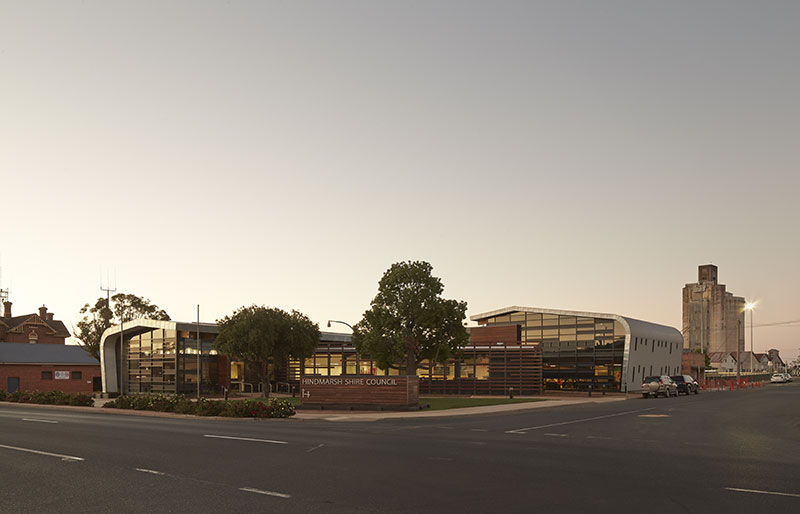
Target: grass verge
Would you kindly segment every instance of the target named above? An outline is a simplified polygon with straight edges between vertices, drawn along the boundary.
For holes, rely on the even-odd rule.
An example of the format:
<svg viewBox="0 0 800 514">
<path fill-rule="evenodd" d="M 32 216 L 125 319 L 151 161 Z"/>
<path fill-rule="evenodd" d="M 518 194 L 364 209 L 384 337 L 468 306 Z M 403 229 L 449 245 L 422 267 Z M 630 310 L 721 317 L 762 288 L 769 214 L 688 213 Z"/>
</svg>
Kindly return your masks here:
<svg viewBox="0 0 800 514">
<path fill-rule="evenodd" d="M 505 398 L 475 398 L 453 397 L 421 397 L 419 401 L 421 406 L 427 404 L 431 407 L 423 410 L 444 410 L 448 409 L 498 405 L 544 401 L 544 399 L 534 398 L 517 398 L 513 399 Z"/>
</svg>

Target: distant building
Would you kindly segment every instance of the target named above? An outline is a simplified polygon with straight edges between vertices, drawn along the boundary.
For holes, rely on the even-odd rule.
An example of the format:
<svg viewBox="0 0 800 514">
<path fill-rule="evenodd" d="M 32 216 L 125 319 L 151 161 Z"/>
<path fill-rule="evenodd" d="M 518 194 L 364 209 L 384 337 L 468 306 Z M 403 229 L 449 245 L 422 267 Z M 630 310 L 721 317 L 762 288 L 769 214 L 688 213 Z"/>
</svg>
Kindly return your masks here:
<svg viewBox="0 0 800 514">
<path fill-rule="evenodd" d="M 783 372 L 787 370 L 787 366 L 781 358 L 779 354 L 779 350 L 775 349 L 769 349 L 768 352 L 769 367 L 771 372 Z"/>
<path fill-rule="evenodd" d="M 709 354 L 710 367 L 720 372 L 733 372 L 737 370 L 735 353 L 723 352 L 713 352 Z"/>
<path fill-rule="evenodd" d="M 700 349 L 709 354 L 714 353 L 744 352 L 744 319 L 745 298 L 734 295 L 726 290 L 726 286 L 718 283 L 718 267 L 710 264 L 699 266 L 698 283 L 686 284 L 683 290 L 683 328 L 684 348 L 690 350 Z"/>
<path fill-rule="evenodd" d="M 49 313 L 47 307 L 43 306 L 38 309 L 38 314 L 34 313 L 17 316 L 12 316 L 12 302 L 6 300 L 3 304 L 3 314 L 0 318 L 0 388 L 10 392 L 23 391 L 51 391 L 55 390 L 72 393 L 89 393 L 100 388 L 100 363 L 88 354 L 82 347 L 64 344 L 71 335 L 63 322 L 55 319 L 53 313 Z"/>
</svg>

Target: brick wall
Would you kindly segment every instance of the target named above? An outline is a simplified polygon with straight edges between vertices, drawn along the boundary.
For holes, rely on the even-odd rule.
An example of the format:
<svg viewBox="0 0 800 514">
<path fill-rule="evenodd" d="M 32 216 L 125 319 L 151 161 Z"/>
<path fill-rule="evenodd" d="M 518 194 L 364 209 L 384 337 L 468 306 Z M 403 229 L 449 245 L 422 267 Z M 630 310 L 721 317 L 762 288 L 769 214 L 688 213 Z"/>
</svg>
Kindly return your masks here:
<svg viewBox="0 0 800 514">
<path fill-rule="evenodd" d="M 31 364 L 2 364 L 0 368 L 0 389 L 8 391 L 9 377 L 20 377 L 20 391 L 50 391 L 57 390 L 69 393 L 92 393 L 92 381 L 94 377 L 101 377 L 100 365 L 71 365 Z M 55 379 L 56 371 L 66 371 L 70 373 L 70 379 Z M 50 372 L 52 379 L 42 380 L 42 372 Z M 81 379 L 74 379 L 72 374 L 77 371 L 81 373 Z"/>
</svg>

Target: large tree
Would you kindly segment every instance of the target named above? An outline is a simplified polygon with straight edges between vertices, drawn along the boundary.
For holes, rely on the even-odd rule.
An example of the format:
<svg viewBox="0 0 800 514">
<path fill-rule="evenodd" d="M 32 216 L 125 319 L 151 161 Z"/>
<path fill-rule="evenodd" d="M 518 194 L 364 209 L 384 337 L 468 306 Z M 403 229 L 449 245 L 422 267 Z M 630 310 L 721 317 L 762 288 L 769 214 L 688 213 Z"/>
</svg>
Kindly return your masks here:
<svg viewBox="0 0 800 514">
<path fill-rule="evenodd" d="M 394 263 L 384 274 L 379 283 L 378 292 L 361 321 L 354 326 L 353 341 L 358 351 L 375 359 L 378 366 L 384 369 L 404 366 L 406 374 L 414 375 L 423 360 L 444 363 L 449 358 L 457 355 L 468 340 L 468 335 L 463 323 L 467 306 L 466 302 L 442 298 L 443 286 L 440 278 L 432 276 L 432 266 L 423 260 Z"/>
<path fill-rule="evenodd" d="M 103 332 L 113 325 L 117 325 L 122 321 L 127 321 L 137 318 L 145 318 L 159 320 L 170 320 L 169 315 L 162 309 L 151 303 L 149 299 L 130 294 L 120 293 L 110 297 L 113 307 L 109 307 L 107 298 L 98 298 L 94 305 L 85 304 L 79 313 L 84 316 L 77 323 L 74 329 L 74 337 L 78 339 L 82 346 L 94 357 L 99 360 L 100 344 Z"/>
<path fill-rule="evenodd" d="M 270 363 L 276 368 L 285 363 L 289 358 L 304 359 L 312 356 L 320 341 L 319 326 L 301 313 L 294 310 L 290 313 L 278 308 L 270 308 L 254 305 L 240 308 L 231 315 L 217 321 L 219 329 L 214 345 L 219 352 L 235 360 L 242 360 L 257 371 L 264 396 L 269 396 L 269 375 Z"/>
</svg>

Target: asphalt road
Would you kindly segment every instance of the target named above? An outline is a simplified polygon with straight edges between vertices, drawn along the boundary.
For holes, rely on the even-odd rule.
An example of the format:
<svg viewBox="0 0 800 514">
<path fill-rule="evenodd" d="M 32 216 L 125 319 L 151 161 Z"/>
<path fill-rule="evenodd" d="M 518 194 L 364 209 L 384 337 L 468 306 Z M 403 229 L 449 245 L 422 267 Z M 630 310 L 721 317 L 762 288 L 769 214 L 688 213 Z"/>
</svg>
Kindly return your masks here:
<svg viewBox="0 0 800 514">
<path fill-rule="evenodd" d="M 0 402 L 0 513 L 57 513 L 282 513 L 515 513 L 576 513 L 584 511 L 607 513 L 713 513 L 800 512 L 800 381 L 758 389 L 665 399 L 640 399 L 468 417 L 428 418 L 358 422 L 291 420 L 186 420 L 68 412 Z"/>
</svg>

